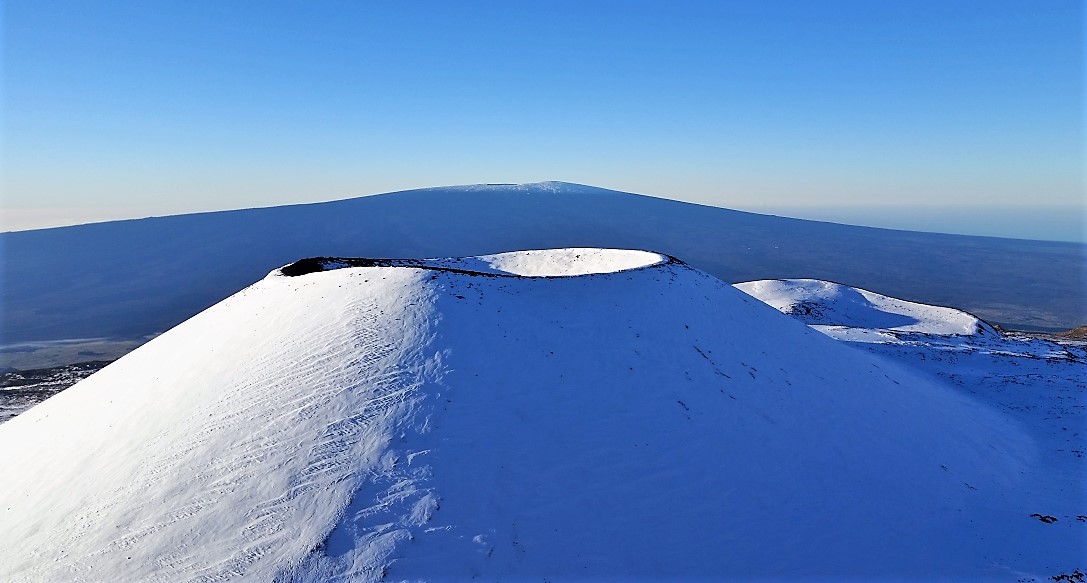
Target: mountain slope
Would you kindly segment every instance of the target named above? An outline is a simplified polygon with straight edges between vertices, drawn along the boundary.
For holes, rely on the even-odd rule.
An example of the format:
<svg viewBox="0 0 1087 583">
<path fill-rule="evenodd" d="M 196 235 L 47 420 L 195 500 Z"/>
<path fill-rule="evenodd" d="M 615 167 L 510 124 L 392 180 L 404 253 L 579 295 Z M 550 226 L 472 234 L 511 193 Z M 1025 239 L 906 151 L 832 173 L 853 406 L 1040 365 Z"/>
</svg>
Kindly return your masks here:
<svg viewBox="0 0 1087 583">
<path fill-rule="evenodd" d="M 1037 572 L 1076 549 L 1049 549 L 1043 562 L 1029 537 L 1034 446 L 1017 425 L 950 389 L 827 339 L 713 278 L 665 256 L 645 252 L 576 249 L 438 261 L 309 260 L 282 269 L 161 336 L 66 391 L 0 426 L 0 468 L 0 503 L 0 578 L 6 580 L 253 581 L 531 579 L 743 579 L 773 577 L 1007 578 L 1009 573 Z"/>
<path fill-rule="evenodd" d="M 734 286 L 847 345 L 909 368 L 982 401 L 1018 422 L 1038 445 L 1040 455 L 1031 492 L 1032 516 L 1038 520 L 1036 527 L 1022 536 L 1032 541 L 1050 576 L 1016 580 L 1075 580 L 1085 568 L 1083 549 L 1087 549 L 1087 483 L 1083 463 L 1087 450 L 1087 346 L 1070 338 L 1056 342 L 1028 335 L 997 333 L 968 314 L 948 308 L 915 304 L 831 283 L 805 280 L 751 282 Z M 1061 562 L 1058 549 L 1080 549 L 1077 561 Z M 905 314 L 915 321 L 901 326 Z M 871 298 L 871 302 L 856 302 L 857 297 Z"/>
<path fill-rule="evenodd" d="M 318 204 L 187 215 L 0 234 L 0 346 L 43 341 L 106 337 L 132 339 L 160 333 L 263 276 L 270 268 L 307 256 L 427 257 L 475 255 L 521 249 L 581 246 L 658 249 L 729 282 L 786 277 L 812 277 L 841 281 L 932 304 L 955 305 L 996 323 L 1068 329 L 1087 321 L 1087 281 L 1083 269 L 1086 245 L 888 231 L 766 216 L 563 183 L 425 189 Z"/>
</svg>

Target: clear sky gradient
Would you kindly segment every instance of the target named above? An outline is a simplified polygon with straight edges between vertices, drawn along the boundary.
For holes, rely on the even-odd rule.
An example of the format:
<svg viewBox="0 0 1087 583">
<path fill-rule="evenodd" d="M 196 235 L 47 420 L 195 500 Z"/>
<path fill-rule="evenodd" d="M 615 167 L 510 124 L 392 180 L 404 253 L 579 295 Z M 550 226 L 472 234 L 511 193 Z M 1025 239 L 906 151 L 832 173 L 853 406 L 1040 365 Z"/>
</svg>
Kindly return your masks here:
<svg viewBox="0 0 1087 583">
<path fill-rule="evenodd" d="M 6 0 L 3 15 L 3 229 L 16 229 L 123 217 L 328 200 L 417 187 L 469 183 L 562 180 L 721 206 L 898 227 L 1084 241 L 1084 8 L 1080 0 L 988 1 L 795 1 L 298 2 L 233 1 L 121 2 Z"/>
</svg>

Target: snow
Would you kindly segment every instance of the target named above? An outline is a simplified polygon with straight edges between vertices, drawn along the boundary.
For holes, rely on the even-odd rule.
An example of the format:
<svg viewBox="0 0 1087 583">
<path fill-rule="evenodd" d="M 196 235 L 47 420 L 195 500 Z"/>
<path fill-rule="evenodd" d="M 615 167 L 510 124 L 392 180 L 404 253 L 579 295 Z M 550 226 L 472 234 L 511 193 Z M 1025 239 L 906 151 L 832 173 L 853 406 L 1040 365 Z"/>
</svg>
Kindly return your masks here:
<svg viewBox="0 0 1087 583">
<path fill-rule="evenodd" d="M 1039 520 L 1033 531 L 1023 533 L 1024 550 L 1045 559 L 1045 575 L 1018 575 L 1017 581 L 1055 580 L 1084 570 L 1087 542 L 1087 472 L 1083 464 L 1087 451 L 1087 344 L 1070 340 L 1053 341 L 1020 334 L 1001 334 L 980 322 L 976 333 L 969 333 L 972 315 L 948 308 L 919 305 L 867 292 L 831 283 L 807 280 L 800 282 L 749 282 L 735 286 L 846 345 L 929 376 L 995 408 L 1024 428 L 1039 448 L 1040 457 L 1032 474 L 1032 516 Z M 902 329 L 877 327 L 885 322 L 883 313 L 866 318 L 876 306 L 890 306 L 923 321 L 923 325 Z M 851 299 L 859 295 L 874 299 L 873 306 L 858 310 Z"/>
<path fill-rule="evenodd" d="M 795 315 L 807 324 L 832 326 L 835 330 L 847 335 L 854 329 L 949 335 L 955 334 L 966 335 L 996 333 L 991 327 L 972 315 L 957 309 L 935 306 L 902 300 L 869 291 L 832 282 L 810 279 L 787 279 L 754 281 L 735 284 L 738 289 L 761 300 L 784 313 Z"/>
<path fill-rule="evenodd" d="M 667 258 L 659 254 L 645 251 L 583 248 L 572 248 L 555 250 L 536 250 L 505 253 L 483 256 L 478 258 L 496 271 L 513 275 L 532 277 L 551 276 L 573 276 L 597 273 L 610 273 L 647 266 L 666 261 Z"/>
<path fill-rule="evenodd" d="M 636 250 L 589 248 L 565 248 L 563 249 L 518 251 L 464 258 L 449 258 L 421 260 L 390 260 L 390 264 L 408 266 L 430 266 L 438 268 L 449 268 L 488 274 L 528 277 L 565 277 L 616 272 L 644 267 L 672 260 L 668 257 L 657 253 Z"/>
<path fill-rule="evenodd" d="M 421 262 L 416 265 L 348 266 L 291 277 L 277 271 L 144 345 L 81 382 L 0 427 L 0 580 L 9 581 L 324 581 L 836 579 L 933 580 L 1044 578 L 1079 561 L 1075 538 L 1036 540 L 1039 472 L 1046 455 L 1024 424 L 946 383 L 827 338 L 703 272 L 656 253 L 578 248 Z"/>
</svg>

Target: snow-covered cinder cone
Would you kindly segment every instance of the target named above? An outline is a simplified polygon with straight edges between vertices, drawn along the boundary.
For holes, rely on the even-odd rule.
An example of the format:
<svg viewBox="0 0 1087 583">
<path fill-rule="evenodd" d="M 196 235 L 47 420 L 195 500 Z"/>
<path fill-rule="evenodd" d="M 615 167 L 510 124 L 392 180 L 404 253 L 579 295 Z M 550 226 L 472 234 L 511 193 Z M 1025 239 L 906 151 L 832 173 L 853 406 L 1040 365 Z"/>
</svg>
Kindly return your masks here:
<svg viewBox="0 0 1087 583">
<path fill-rule="evenodd" d="M 70 389 L 0 426 L 0 579 L 7 581 L 71 581 L 580 580 L 673 580 L 830 577 L 973 578 L 1033 568 L 1032 558 L 1017 555 L 1018 534 L 1000 529 L 1023 511 L 1016 485 L 1034 455 L 1030 443 L 1013 424 L 949 389 L 828 339 L 710 276 L 657 253 L 604 249 L 560 249 L 430 261 L 312 259 L 289 265 L 157 338 Z"/>
<path fill-rule="evenodd" d="M 791 315 L 810 325 L 846 329 L 881 330 L 889 333 L 974 336 L 1000 336 L 993 327 L 973 315 L 958 309 L 912 302 L 833 282 L 811 279 L 786 279 L 782 280 L 761 280 L 735 284 L 736 288 L 765 302 L 783 313 Z"/>
</svg>

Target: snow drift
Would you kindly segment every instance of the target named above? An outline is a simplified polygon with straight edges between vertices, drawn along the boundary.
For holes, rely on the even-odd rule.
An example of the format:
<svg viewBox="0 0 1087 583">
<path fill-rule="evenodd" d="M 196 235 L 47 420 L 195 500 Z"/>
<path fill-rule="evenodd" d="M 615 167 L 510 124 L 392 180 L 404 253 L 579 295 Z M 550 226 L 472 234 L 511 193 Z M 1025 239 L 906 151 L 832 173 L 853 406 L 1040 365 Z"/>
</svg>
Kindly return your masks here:
<svg viewBox="0 0 1087 583">
<path fill-rule="evenodd" d="M 1033 445 L 1014 424 L 947 388 L 826 338 L 735 289 L 668 256 L 639 251 L 568 249 L 429 261 L 316 259 L 286 267 L 176 327 L 66 391 L 0 427 L 0 579 L 7 581 L 149 581 L 602 580 L 670 580 L 831 577 L 986 578 L 1033 568 L 1007 524 L 1029 513 L 1016 484 L 1033 461 Z"/>
</svg>

